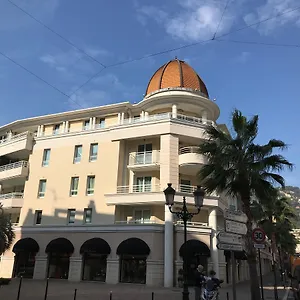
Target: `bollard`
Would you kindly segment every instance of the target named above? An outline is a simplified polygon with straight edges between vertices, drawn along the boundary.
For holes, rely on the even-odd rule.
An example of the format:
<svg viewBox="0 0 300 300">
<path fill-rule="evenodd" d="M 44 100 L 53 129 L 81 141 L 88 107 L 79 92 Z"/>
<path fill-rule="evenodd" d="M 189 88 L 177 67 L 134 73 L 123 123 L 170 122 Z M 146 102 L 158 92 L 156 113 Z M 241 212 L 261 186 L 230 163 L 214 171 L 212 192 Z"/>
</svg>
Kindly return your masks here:
<svg viewBox="0 0 300 300">
<path fill-rule="evenodd" d="M 154 292 L 152 292 L 152 300 L 154 300 Z"/>
<path fill-rule="evenodd" d="M 112 300 L 112 291 L 110 291 L 110 300 Z"/>
<path fill-rule="evenodd" d="M 49 278 L 47 278 L 45 291 L 44 300 L 46 300 L 47 299 L 48 291 Z"/>
<path fill-rule="evenodd" d="M 21 276 L 20 278 L 18 290 L 17 299 L 18 300 L 20 299 L 20 295 L 22 283 L 23 277 Z"/>
<path fill-rule="evenodd" d="M 229 300 L 229 292 L 227 292 L 226 295 L 226 299 Z"/>
<path fill-rule="evenodd" d="M 72 299 L 76 300 L 77 294 L 77 289 L 75 289 L 74 292 L 74 298 Z"/>
</svg>

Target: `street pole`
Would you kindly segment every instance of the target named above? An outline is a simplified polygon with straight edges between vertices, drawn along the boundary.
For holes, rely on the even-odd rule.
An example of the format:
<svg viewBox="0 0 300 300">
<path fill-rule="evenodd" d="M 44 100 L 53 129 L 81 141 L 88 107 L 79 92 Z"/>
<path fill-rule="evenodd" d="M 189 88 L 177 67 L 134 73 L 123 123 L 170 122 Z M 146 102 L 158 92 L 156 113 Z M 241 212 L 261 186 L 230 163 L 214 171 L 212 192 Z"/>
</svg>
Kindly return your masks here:
<svg viewBox="0 0 300 300">
<path fill-rule="evenodd" d="M 275 262 L 274 251 L 272 254 L 272 266 L 274 277 L 274 296 L 275 300 L 279 300 L 278 296 L 277 285 L 277 278 L 276 273 Z"/>
<path fill-rule="evenodd" d="M 183 293 L 182 291 L 183 298 L 181 299 L 185 300 L 189 300 L 189 295 L 187 275 L 188 270 L 187 265 L 187 255 L 185 250 L 185 255 L 183 263 L 184 282 L 183 287 Z M 182 208 L 183 214 L 183 219 L 182 217 L 184 224 L 184 245 L 186 245 L 187 241 L 187 224 L 188 218 L 186 202 L 186 198 L 184 196 L 183 199 L 183 210 Z"/>
<path fill-rule="evenodd" d="M 232 268 L 232 286 L 233 300 L 237 300 L 236 293 L 236 262 L 234 252 L 235 251 L 231 251 Z"/>
<path fill-rule="evenodd" d="M 262 271 L 261 258 L 260 249 L 258 249 L 259 266 L 260 276 L 261 292 L 261 294 L 262 300 L 264 300 L 264 295 L 263 280 Z"/>
</svg>

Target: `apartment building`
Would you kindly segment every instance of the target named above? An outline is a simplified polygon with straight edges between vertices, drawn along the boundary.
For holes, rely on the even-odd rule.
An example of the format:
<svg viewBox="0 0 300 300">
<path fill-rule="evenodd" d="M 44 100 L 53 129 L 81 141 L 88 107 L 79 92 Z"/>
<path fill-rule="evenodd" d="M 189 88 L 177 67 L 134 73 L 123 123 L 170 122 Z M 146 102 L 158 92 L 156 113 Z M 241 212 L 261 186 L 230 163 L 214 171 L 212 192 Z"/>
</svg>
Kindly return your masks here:
<svg viewBox="0 0 300 300">
<path fill-rule="evenodd" d="M 189 279 L 193 284 L 193 271 L 200 262 L 208 270 L 213 268 L 226 282 L 230 282 L 230 259 L 227 253 L 216 248 L 216 232 L 224 227 L 223 210 L 229 206 L 237 208 L 237 203 L 221 195 L 214 194 L 206 195 L 202 209 L 188 224 L 188 242 L 183 245 L 183 225 L 166 207 L 163 191 L 170 182 L 176 190 L 175 209 L 180 209 L 182 197 L 186 197 L 189 209 L 193 211 L 193 191 L 198 183 L 197 173 L 207 159 L 197 153 L 197 148 L 205 138 L 204 131 L 208 123 L 227 130 L 225 125 L 217 125 L 220 110 L 215 101 L 210 100 L 206 86 L 197 73 L 185 62 L 174 59 L 158 69 L 150 79 L 143 100 L 136 104 L 126 102 L 15 121 L 0 128 L 0 181 L 1 187 L 0 202 L 15 224 L 16 239 L 11 249 L 2 256 L 0 264 L 0 277 L 15 277 L 21 275 L 34 279 L 57 278 L 73 281 L 85 280 L 112 283 L 126 282 L 168 287 L 177 286 L 183 264 L 183 257 L 188 257 Z M 249 278 L 244 253 L 236 253 L 238 261 L 237 267 L 238 281 Z M 264 269 L 268 272 L 270 255 L 268 251 L 262 253 Z"/>
</svg>

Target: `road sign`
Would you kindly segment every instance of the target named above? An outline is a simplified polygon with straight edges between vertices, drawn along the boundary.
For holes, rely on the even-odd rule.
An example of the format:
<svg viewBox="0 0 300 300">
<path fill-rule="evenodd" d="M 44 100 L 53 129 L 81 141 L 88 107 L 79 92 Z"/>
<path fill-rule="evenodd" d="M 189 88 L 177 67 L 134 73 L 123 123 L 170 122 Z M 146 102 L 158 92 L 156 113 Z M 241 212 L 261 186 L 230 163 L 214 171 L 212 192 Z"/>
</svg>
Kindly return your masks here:
<svg viewBox="0 0 300 300">
<path fill-rule="evenodd" d="M 222 243 L 233 244 L 241 245 L 242 243 L 242 236 L 240 235 L 229 233 L 222 231 L 221 231 L 217 234 L 217 238 L 218 242 Z"/>
<path fill-rule="evenodd" d="M 265 244 L 254 244 L 254 248 L 259 249 L 265 249 Z"/>
<path fill-rule="evenodd" d="M 246 224 L 233 221 L 229 220 L 225 220 L 225 231 L 229 233 L 232 233 L 244 235 L 247 233 L 247 229 Z"/>
<path fill-rule="evenodd" d="M 263 243 L 265 241 L 266 237 L 265 232 L 260 228 L 255 228 L 252 232 L 252 239 L 255 243 L 260 244 L 258 243 Z"/>
<path fill-rule="evenodd" d="M 242 245 L 227 244 L 225 243 L 218 243 L 217 246 L 218 249 L 221 250 L 236 251 L 243 251 L 243 249 Z"/>
<path fill-rule="evenodd" d="M 239 211 L 235 211 L 226 209 L 224 212 L 224 218 L 230 220 L 238 222 L 245 223 L 247 222 L 247 217 L 243 212 Z"/>
</svg>

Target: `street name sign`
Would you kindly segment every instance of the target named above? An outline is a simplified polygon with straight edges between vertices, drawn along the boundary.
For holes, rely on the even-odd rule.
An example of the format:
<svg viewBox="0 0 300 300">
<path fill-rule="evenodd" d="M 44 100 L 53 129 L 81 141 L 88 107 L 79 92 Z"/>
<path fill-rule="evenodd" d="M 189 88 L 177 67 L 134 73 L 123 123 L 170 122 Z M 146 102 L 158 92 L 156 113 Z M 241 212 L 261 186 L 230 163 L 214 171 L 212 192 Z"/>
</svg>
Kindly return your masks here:
<svg viewBox="0 0 300 300">
<path fill-rule="evenodd" d="M 242 236 L 237 234 L 228 233 L 224 231 L 220 231 L 217 235 L 217 239 L 219 243 L 234 244 L 238 245 L 242 245 L 243 239 L 242 241 Z"/>
<path fill-rule="evenodd" d="M 247 221 L 247 215 L 240 211 L 228 210 L 227 208 L 224 212 L 224 218 L 230 220 L 237 222 L 246 223 Z"/>
<path fill-rule="evenodd" d="M 254 244 L 254 248 L 259 249 L 265 249 L 265 244 Z"/>
<path fill-rule="evenodd" d="M 241 245 L 228 244 L 224 243 L 218 243 L 217 246 L 218 249 L 221 250 L 236 251 L 243 251 L 243 246 Z"/>
<path fill-rule="evenodd" d="M 244 235 L 247 233 L 247 229 L 246 224 L 233 221 L 229 220 L 225 220 L 225 231 L 229 233 L 232 233 Z"/>
</svg>

